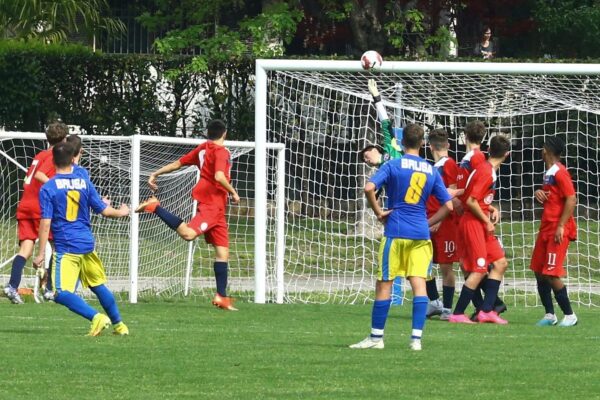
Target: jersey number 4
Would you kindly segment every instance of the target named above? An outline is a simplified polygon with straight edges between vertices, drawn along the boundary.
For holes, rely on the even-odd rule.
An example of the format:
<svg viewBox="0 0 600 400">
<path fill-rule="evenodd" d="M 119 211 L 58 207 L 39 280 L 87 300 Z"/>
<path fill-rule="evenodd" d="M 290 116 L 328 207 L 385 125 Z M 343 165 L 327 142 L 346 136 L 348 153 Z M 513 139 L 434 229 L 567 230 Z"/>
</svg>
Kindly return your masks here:
<svg viewBox="0 0 600 400">
<path fill-rule="evenodd" d="M 407 191 L 404 199 L 407 204 L 416 204 L 420 201 L 422 194 L 424 188 L 427 181 L 427 175 L 421 172 L 414 172 L 411 176 L 410 185 Z"/>
</svg>

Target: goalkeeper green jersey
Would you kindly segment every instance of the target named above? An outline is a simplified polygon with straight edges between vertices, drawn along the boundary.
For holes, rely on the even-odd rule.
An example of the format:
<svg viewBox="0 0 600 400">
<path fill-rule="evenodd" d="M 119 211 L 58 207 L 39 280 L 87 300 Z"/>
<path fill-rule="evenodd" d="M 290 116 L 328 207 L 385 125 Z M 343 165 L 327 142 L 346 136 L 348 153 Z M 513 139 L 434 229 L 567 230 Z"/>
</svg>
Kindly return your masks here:
<svg viewBox="0 0 600 400">
<path fill-rule="evenodd" d="M 390 119 L 386 119 L 381 121 L 381 131 L 383 135 L 383 145 L 384 153 L 382 158 L 382 162 L 380 166 L 390 160 L 399 158 L 404 155 L 401 145 L 398 141 L 394 133 Z"/>
</svg>

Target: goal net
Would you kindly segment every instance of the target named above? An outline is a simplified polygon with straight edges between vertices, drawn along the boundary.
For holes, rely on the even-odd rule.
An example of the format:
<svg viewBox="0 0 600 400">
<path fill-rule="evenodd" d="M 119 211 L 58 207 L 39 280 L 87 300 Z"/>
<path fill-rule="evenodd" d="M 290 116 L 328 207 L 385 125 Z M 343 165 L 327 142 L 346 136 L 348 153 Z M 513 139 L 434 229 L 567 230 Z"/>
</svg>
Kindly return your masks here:
<svg viewBox="0 0 600 400">
<path fill-rule="evenodd" d="M 116 292 L 129 293 L 129 300 L 136 303 L 138 296 L 213 295 L 215 286 L 213 270 L 214 250 L 200 239 L 190 242 L 183 241 L 156 216 L 132 213 L 130 218 L 114 219 L 93 215 L 92 227 L 96 240 L 96 248 L 106 268 L 110 288 Z M 90 136 L 82 135 L 84 153 L 80 164 L 89 171 L 91 179 L 101 195 L 107 197 L 116 208 L 123 202 L 133 208 L 150 194 L 147 182 L 150 173 L 167 164 L 176 160 L 197 146 L 203 140 L 136 136 L 128 137 Z M 252 299 L 255 286 L 254 272 L 255 246 L 254 168 L 257 163 L 253 143 L 241 142 L 226 142 L 232 157 L 232 182 L 242 199 L 239 205 L 229 205 L 228 213 L 231 247 L 230 251 L 229 290 L 243 299 Z M 34 156 L 46 147 L 45 134 L 7 132 L 0 135 L 0 283 L 6 284 L 10 274 L 11 261 L 18 250 L 17 227 L 15 212 L 20 196 L 25 172 Z M 265 259 L 270 272 L 269 296 L 277 299 L 276 246 L 277 226 L 275 222 L 276 208 L 284 204 L 276 199 L 277 187 L 278 162 L 276 157 L 283 157 L 283 145 L 269 145 L 263 161 L 266 169 L 267 206 L 266 219 L 263 224 L 266 230 Z M 156 194 L 165 208 L 187 221 L 194 215 L 196 205 L 191 197 L 191 190 L 199 178 L 198 168 L 192 166 L 158 177 L 159 190 Z M 26 267 L 22 286 L 31 286 L 34 281 L 33 268 Z"/>
<path fill-rule="evenodd" d="M 578 193 L 578 204 L 575 215 L 578 223 L 578 240 L 570 245 L 567 262 L 568 276 L 566 280 L 572 300 L 583 305 L 600 305 L 599 175 L 600 69 L 597 65 L 578 65 L 384 62 L 383 68 L 375 72 L 362 71 L 358 61 L 314 61 L 260 60 L 257 64 L 257 93 L 265 92 L 264 100 L 257 95 L 257 115 L 264 119 L 264 125 L 257 124 L 257 139 L 264 129 L 264 141 L 284 143 L 289 150 L 286 166 L 287 219 L 286 224 L 285 288 L 287 301 L 359 303 L 370 299 L 373 294 L 378 245 L 382 229 L 373 221 L 362 192 L 366 179 L 375 172 L 358 160 L 358 153 L 365 145 L 382 143 L 377 114 L 367 87 L 368 78 L 376 79 L 388 113 L 398 127 L 413 122 L 424 125 L 426 132 L 434 128 L 445 128 L 450 134 L 452 156 L 459 160 L 465 153 L 462 130 L 469 120 L 482 119 L 490 129 L 482 147 L 485 151 L 490 137 L 500 132 L 509 135 L 512 141 L 511 156 L 499 171 L 499 189 L 495 198 L 503 218 L 496 230 L 505 248 L 510 265 L 502 286 L 503 297 L 509 302 L 530 305 L 537 304 L 536 284 L 529 265 L 542 208 L 534 200 L 534 189 L 540 188 L 545 167 L 541 157 L 541 148 L 546 136 L 558 135 L 568 143 L 564 161 L 572 176 Z"/>
</svg>

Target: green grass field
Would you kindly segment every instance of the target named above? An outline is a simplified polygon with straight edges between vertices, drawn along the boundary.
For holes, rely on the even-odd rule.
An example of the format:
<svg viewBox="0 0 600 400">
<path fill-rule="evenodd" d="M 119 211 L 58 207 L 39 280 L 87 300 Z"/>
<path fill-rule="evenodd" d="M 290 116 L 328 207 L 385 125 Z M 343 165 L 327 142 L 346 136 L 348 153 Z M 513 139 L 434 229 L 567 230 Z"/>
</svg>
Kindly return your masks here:
<svg viewBox="0 0 600 400">
<path fill-rule="evenodd" d="M 3 357 L 0 372 L 0 398 L 7 399 L 328 399 L 530 399 L 599 398 L 600 320 L 595 309 L 577 308 L 581 323 L 573 328 L 540 328 L 533 325 L 543 312 L 540 308 L 512 308 L 506 315 L 510 322 L 508 326 L 481 325 L 459 326 L 435 320 L 427 322 L 422 352 L 412 352 L 407 347 L 410 330 L 410 304 L 392 309 L 386 328 L 386 348 L 382 350 L 349 350 L 347 346 L 364 338 L 370 328 L 370 306 L 328 305 L 272 305 L 238 304 L 241 312 L 233 313 L 214 309 L 207 300 L 140 303 L 136 305 L 121 304 L 121 311 L 131 331 L 130 337 L 115 337 L 109 334 L 95 338 L 85 337 L 89 323 L 55 303 L 15 306 L 0 298 L 0 353 Z"/>
</svg>

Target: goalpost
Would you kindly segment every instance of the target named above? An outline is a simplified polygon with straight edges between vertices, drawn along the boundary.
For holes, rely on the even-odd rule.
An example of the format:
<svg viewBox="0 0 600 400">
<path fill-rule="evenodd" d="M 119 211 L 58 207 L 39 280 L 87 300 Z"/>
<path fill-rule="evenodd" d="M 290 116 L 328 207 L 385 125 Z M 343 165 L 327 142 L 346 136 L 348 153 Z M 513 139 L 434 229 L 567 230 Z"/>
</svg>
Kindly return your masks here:
<svg viewBox="0 0 600 400">
<path fill-rule="evenodd" d="M 373 171 L 358 160 L 358 151 L 368 144 L 380 143 L 379 123 L 367 87 L 367 78 L 376 79 L 386 107 L 396 124 L 414 122 L 424 125 L 427 132 L 440 126 L 450 133 L 452 155 L 458 160 L 465 154 L 461 130 L 469 120 L 482 119 L 490 129 L 483 145 L 484 150 L 491 136 L 499 132 L 510 135 L 512 143 L 511 156 L 499 172 L 499 186 L 496 198 L 503 218 L 496 231 L 504 246 L 510 263 L 502 288 L 504 299 L 512 303 L 537 305 L 536 283 L 528 267 L 541 215 L 541 206 L 534 201 L 533 191 L 541 186 L 545 167 L 541 157 L 541 147 L 546 136 L 558 134 L 567 142 L 567 150 L 563 160 L 572 175 L 578 194 L 578 240 L 570 245 L 567 266 L 569 275 L 566 280 L 572 300 L 581 305 L 600 306 L 600 245 L 599 224 L 600 150 L 600 64 L 548 64 L 429 62 L 384 62 L 381 70 L 363 71 L 359 61 L 256 60 L 256 126 L 257 156 L 265 151 L 263 143 L 280 141 L 288 150 L 286 161 L 285 289 L 286 301 L 362 303 L 372 298 L 380 228 L 373 223 L 361 189 Z"/>
<path fill-rule="evenodd" d="M 232 157 L 232 183 L 242 198 L 241 205 L 229 205 L 227 218 L 230 229 L 230 290 L 240 297 L 258 302 L 283 302 L 283 259 L 285 252 L 283 239 L 284 215 L 284 183 L 285 147 L 281 144 L 263 142 L 260 156 L 255 150 L 255 143 L 226 141 Z M 96 248 L 105 265 L 110 288 L 116 292 L 128 292 L 130 302 L 136 303 L 139 296 L 213 295 L 215 285 L 212 269 L 214 251 L 201 239 L 189 243 L 181 239 L 155 216 L 131 213 L 130 218 L 114 219 L 92 216 L 92 227 L 96 240 Z M 81 135 L 84 151 L 81 163 L 88 171 L 100 194 L 109 198 L 116 208 L 122 203 L 128 204 L 132 210 L 151 193 L 146 183 L 150 173 L 182 156 L 204 141 L 200 139 L 187 139 L 150 136 L 103 136 Z M 2 132 L 0 138 L 0 283 L 7 284 L 11 262 L 18 250 L 15 213 L 22 189 L 22 181 L 33 157 L 47 146 L 44 133 Z M 190 220 L 197 206 L 191 197 L 191 190 L 199 178 L 199 171 L 193 166 L 159 177 L 157 196 L 165 207 L 185 220 Z M 33 270 L 26 267 L 23 284 L 30 287 L 34 280 Z M 258 232 L 263 239 L 260 243 L 255 241 Z"/>
</svg>

